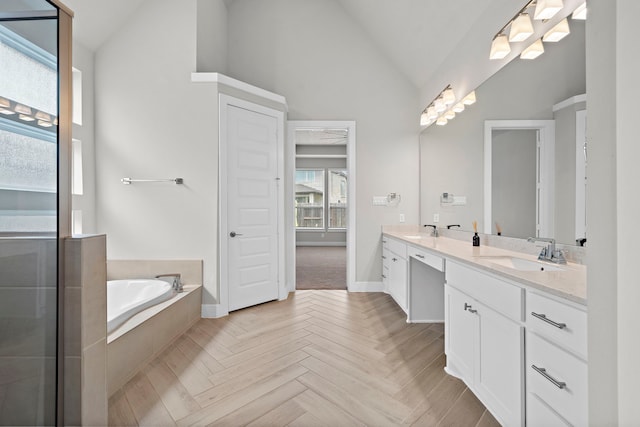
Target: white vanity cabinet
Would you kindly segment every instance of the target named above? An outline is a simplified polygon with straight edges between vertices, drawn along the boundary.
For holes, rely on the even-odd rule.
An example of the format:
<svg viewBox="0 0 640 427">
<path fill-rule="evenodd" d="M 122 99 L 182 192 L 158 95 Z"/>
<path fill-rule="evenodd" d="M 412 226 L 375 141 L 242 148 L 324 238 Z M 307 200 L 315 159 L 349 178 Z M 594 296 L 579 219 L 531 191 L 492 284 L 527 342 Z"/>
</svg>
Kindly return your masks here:
<svg viewBox="0 0 640 427">
<path fill-rule="evenodd" d="M 587 402 L 587 313 L 582 306 L 565 302 L 539 292 L 527 291 L 526 375 L 527 387 L 527 426 L 538 427 L 545 427 L 549 425 L 572 426 L 588 425 Z"/>
<path fill-rule="evenodd" d="M 382 237 L 383 249 L 383 281 L 387 293 L 391 295 L 396 302 L 406 314 L 408 310 L 407 261 L 407 248 L 406 244 L 398 240 L 385 236 Z"/>
<path fill-rule="evenodd" d="M 445 352 L 447 356 L 447 372 L 462 379 L 467 385 L 504 426 L 524 426 L 524 331 L 522 310 L 524 294 L 523 289 L 484 272 L 448 260 L 446 272 L 445 303 Z"/>
</svg>

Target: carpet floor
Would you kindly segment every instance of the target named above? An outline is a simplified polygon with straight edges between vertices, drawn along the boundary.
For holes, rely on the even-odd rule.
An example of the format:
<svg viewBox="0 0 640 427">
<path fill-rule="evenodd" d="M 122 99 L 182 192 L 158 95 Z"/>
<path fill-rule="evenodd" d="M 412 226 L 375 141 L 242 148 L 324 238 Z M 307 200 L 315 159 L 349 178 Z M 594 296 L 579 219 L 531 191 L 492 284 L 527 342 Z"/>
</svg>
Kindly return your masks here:
<svg viewBox="0 0 640 427">
<path fill-rule="evenodd" d="M 313 289 L 346 289 L 346 247 L 297 247 L 296 252 L 296 289 L 300 290 Z"/>
</svg>

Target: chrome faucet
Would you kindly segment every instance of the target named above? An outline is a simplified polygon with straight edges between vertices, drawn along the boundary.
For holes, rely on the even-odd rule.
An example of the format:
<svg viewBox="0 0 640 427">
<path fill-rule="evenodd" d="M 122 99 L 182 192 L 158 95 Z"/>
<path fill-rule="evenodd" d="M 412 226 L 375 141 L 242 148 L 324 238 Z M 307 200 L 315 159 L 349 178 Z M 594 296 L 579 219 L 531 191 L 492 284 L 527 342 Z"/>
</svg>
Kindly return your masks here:
<svg viewBox="0 0 640 427">
<path fill-rule="evenodd" d="M 526 241 L 533 242 L 539 241 L 544 242 L 549 242 L 548 246 L 542 248 L 541 252 L 538 256 L 538 260 L 551 262 L 559 264 L 566 264 L 566 260 L 563 253 L 560 249 L 556 249 L 555 244 L 555 239 L 551 238 L 529 237 Z"/>
<path fill-rule="evenodd" d="M 166 274 L 161 274 L 154 277 L 156 278 L 165 281 L 172 284 L 172 289 L 179 293 L 183 291 L 183 285 L 181 281 L 181 273 L 168 273 Z"/>
<path fill-rule="evenodd" d="M 424 227 L 432 227 L 433 229 L 432 236 L 434 237 L 438 237 L 439 233 L 436 225 L 424 225 Z"/>
</svg>

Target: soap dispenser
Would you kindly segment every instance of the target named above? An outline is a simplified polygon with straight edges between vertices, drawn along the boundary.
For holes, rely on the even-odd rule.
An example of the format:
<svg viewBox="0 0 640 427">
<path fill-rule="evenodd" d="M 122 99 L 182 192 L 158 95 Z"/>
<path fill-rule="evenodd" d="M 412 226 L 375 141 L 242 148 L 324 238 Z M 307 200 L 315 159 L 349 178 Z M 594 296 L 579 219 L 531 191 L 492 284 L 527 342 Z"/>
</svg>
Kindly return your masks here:
<svg viewBox="0 0 640 427">
<path fill-rule="evenodd" d="M 474 247 L 478 246 L 479 248 L 480 244 L 480 239 L 477 230 L 477 221 L 473 221 L 474 234 L 472 240 L 473 245 Z"/>
</svg>

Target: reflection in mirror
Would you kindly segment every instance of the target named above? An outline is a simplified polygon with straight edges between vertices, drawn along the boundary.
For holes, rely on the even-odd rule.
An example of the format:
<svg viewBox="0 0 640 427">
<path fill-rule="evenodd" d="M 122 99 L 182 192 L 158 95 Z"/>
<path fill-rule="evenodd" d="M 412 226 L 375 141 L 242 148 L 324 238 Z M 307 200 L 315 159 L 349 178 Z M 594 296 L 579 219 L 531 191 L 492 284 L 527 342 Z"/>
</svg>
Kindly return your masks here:
<svg viewBox="0 0 640 427">
<path fill-rule="evenodd" d="M 522 238 L 533 237 L 545 237 L 554 235 L 554 199 L 555 127 L 555 120 L 506 120 L 506 121 L 485 121 L 484 204 L 484 232 L 488 234 L 499 233 L 506 236 Z"/>
<path fill-rule="evenodd" d="M 420 134 L 421 196 L 421 224 L 433 223 L 434 215 L 439 215 L 441 227 L 447 224 L 461 224 L 461 229 L 470 231 L 473 220 L 486 225 L 485 211 L 484 128 L 485 120 L 555 120 L 555 166 L 552 173 L 554 185 L 551 189 L 554 198 L 546 206 L 538 205 L 539 215 L 546 215 L 552 231 L 538 230 L 538 236 L 555 238 L 559 243 L 576 244 L 576 219 L 581 214 L 576 208 L 578 194 L 576 156 L 577 138 L 577 112 L 586 109 L 585 94 L 586 90 L 585 63 L 584 21 L 570 20 L 571 34 L 558 43 L 545 43 L 545 53 L 534 60 L 515 59 L 476 89 L 477 103 L 444 126 L 430 126 Z M 448 204 L 439 202 L 443 192 L 466 198 L 466 204 Z M 522 237 L 523 231 L 512 233 L 509 223 L 499 224 L 504 226 L 503 235 Z M 516 200 L 503 200 L 504 206 L 513 211 L 520 206 Z M 495 235 L 495 220 L 492 220 L 490 228 Z"/>
</svg>

